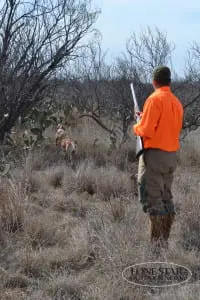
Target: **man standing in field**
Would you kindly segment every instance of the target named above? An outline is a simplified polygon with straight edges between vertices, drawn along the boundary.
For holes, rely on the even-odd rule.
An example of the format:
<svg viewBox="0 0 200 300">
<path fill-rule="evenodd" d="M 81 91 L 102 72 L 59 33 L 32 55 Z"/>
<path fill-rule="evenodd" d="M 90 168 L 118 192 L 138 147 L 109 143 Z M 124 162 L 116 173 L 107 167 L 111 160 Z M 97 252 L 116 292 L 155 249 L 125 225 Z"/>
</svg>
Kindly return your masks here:
<svg viewBox="0 0 200 300">
<path fill-rule="evenodd" d="M 144 149 L 144 152 L 140 155 L 139 160 L 138 176 L 139 196 L 144 212 L 149 214 L 151 227 L 151 241 L 154 245 L 163 246 L 167 246 L 171 228 L 175 214 L 172 198 L 171 188 L 173 179 L 173 175 L 177 165 L 177 159 L 176 152 L 180 147 L 179 140 L 183 119 L 183 107 L 179 100 L 172 92 L 170 87 L 171 79 L 171 73 L 169 68 L 165 66 L 160 66 L 155 69 L 153 73 L 153 86 L 155 90 L 146 100 L 140 120 L 133 128 L 135 135 L 142 137 Z"/>
</svg>

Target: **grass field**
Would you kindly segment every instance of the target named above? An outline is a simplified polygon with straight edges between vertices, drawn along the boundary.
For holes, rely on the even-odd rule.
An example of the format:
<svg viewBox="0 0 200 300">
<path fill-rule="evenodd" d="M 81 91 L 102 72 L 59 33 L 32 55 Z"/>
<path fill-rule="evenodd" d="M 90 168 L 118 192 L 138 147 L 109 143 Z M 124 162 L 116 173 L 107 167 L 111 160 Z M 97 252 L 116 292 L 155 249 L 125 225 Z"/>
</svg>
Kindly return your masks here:
<svg viewBox="0 0 200 300">
<path fill-rule="evenodd" d="M 191 134 L 184 142 L 180 154 L 180 162 L 176 172 L 173 187 L 173 192 L 177 213 L 176 219 L 171 232 L 169 249 L 161 254 L 160 260 L 172 262 L 186 266 L 193 271 L 193 280 L 187 284 L 163 289 L 154 289 L 139 287 L 129 284 L 122 279 L 122 272 L 127 266 L 146 261 L 153 261 L 153 254 L 149 242 L 149 222 L 147 217 L 142 211 L 137 198 L 137 189 L 133 175 L 137 173 L 137 162 L 134 155 L 135 141 L 133 137 L 120 148 L 109 152 L 108 136 L 91 121 L 84 121 L 71 132 L 78 141 L 79 147 L 76 168 L 72 169 L 65 163 L 62 153 L 55 148 L 53 131 L 46 132 L 49 137 L 40 148 L 26 155 L 22 155 L 21 150 L 16 148 L 16 161 L 12 165 L 9 177 L 1 177 L 0 194 L 1 239 L 0 252 L 0 300 L 48 300 L 52 299 L 57 300 L 143 300 L 147 299 L 164 300 L 172 299 L 189 300 L 199 299 L 200 289 L 198 278 L 200 274 L 200 224 L 199 220 L 200 202 L 200 179 L 199 175 L 200 159 L 200 145 L 195 134 Z M 94 143 L 94 138 L 98 138 L 98 143 Z"/>
</svg>

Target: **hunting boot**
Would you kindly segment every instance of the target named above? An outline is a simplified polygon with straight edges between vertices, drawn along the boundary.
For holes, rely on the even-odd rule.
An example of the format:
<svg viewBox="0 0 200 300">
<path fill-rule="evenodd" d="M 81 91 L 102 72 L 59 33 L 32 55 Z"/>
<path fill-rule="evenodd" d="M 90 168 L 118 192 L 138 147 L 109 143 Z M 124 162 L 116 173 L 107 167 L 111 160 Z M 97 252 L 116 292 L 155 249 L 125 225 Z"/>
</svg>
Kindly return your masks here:
<svg viewBox="0 0 200 300">
<path fill-rule="evenodd" d="M 162 224 L 162 233 L 163 239 L 165 243 L 165 246 L 167 249 L 168 245 L 168 241 L 170 234 L 171 228 L 175 217 L 175 213 L 170 213 L 168 214 L 164 216 L 163 215 Z"/>
<path fill-rule="evenodd" d="M 161 253 L 161 249 L 162 233 L 162 216 L 156 215 L 157 216 L 151 215 L 150 216 L 150 239 L 152 247 L 151 255 L 153 255 L 153 258 L 156 259 L 158 258 Z"/>
<path fill-rule="evenodd" d="M 5 247 L 6 243 L 5 235 L 2 229 L 0 227 L 0 247 Z"/>
<path fill-rule="evenodd" d="M 163 239 L 163 216 L 155 215 L 150 215 L 150 226 L 151 234 L 150 232 L 151 238 L 151 243 L 156 246 L 160 247 L 162 243 Z"/>
</svg>

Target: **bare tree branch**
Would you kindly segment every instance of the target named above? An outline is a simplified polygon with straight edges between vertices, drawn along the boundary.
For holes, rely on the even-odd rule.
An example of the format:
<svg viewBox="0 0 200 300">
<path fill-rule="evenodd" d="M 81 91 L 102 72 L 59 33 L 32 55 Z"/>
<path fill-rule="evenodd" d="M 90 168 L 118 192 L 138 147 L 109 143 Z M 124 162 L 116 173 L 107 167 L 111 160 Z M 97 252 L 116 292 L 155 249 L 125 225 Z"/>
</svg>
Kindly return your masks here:
<svg viewBox="0 0 200 300">
<path fill-rule="evenodd" d="M 79 49 L 83 46 L 84 37 L 92 31 L 92 27 L 98 16 L 98 12 L 92 10 L 91 5 L 91 0 L 34 0 L 29 2 L 25 0 L 7 0 L 0 9 L 0 94 L 0 140 L 3 139 L 5 132 L 8 132 L 14 124 L 19 115 L 24 115 L 33 105 L 42 100 L 45 95 L 47 95 L 51 79 L 55 76 L 57 72 L 61 72 L 64 65 L 75 57 L 79 53 Z M 3 116 L 6 113 L 10 114 L 6 120 Z"/>
<path fill-rule="evenodd" d="M 152 71 L 156 66 L 166 64 L 170 64 L 172 51 L 174 50 L 174 45 L 168 42 L 167 38 L 167 34 L 162 32 L 156 27 L 152 29 L 148 26 L 145 30 L 141 31 L 141 33 L 137 35 L 135 32 L 133 32 L 127 42 L 126 47 L 127 52 L 130 58 L 131 65 L 135 67 L 140 73 L 140 78 L 144 81 L 148 81 L 151 77 Z"/>
</svg>

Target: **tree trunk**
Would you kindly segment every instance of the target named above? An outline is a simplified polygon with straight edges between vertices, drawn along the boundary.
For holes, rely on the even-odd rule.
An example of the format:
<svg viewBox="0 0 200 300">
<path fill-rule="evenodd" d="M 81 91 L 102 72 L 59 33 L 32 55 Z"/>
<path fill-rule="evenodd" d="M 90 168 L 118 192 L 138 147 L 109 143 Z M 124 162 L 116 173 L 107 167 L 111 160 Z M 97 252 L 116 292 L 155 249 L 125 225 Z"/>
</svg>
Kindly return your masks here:
<svg viewBox="0 0 200 300">
<path fill-rule="evenodd" d="M 1 129 L 0 127 L 0 144 L 2 144 L 4 140 L 5 136 L 5 132 L 2 127 Z"/>
</svg>

